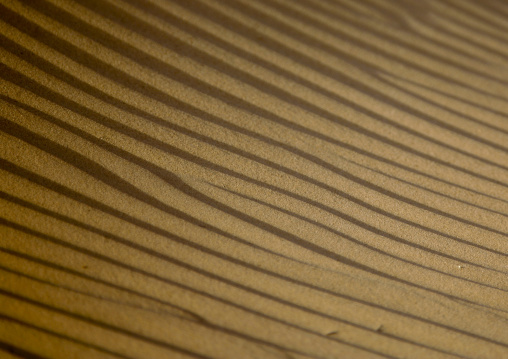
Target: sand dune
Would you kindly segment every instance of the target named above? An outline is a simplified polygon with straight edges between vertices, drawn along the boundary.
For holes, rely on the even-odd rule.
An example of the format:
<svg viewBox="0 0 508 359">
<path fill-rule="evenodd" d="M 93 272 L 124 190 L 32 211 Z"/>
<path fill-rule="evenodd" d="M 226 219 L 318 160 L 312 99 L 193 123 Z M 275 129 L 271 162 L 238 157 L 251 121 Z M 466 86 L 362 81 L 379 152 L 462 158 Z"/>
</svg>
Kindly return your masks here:
<svg viewBox="0 0 508 359">
<path fill-rule="evenodd" d="M 17 358 L 508 358 L 508 3 L 501 0 L 360 0 L 39 0 L 0 0 L 0 358 Z"/>
</svg>

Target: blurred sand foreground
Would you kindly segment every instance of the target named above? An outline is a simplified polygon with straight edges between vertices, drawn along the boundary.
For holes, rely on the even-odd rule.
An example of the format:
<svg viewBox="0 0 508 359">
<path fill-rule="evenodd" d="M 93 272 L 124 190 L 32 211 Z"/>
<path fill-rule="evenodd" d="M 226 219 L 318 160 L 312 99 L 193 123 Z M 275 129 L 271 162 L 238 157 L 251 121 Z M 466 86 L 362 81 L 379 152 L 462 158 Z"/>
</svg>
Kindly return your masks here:
<svg viewBox="0 0 508 359">
<path fill-rule="evenodd" d="M 501 0 L 85 0 L 0 0 L 0 358 L 508 358 L 508 2 Z"/>
</svg>

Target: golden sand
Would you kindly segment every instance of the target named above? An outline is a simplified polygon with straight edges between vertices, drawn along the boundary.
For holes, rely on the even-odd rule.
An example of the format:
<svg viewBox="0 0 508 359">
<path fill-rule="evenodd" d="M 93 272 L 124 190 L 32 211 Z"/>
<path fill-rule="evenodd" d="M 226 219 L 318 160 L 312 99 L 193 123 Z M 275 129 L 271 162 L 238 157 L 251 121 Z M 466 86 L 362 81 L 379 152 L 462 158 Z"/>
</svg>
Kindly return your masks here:
<svg viewBox="0 0 508 359">
<path fill-rule="evenodd" d="M 508 358 L 508 3 L 501 0 L 85 0 L 0 0 L 0 358 L 458 358 Z"/>
</svg>

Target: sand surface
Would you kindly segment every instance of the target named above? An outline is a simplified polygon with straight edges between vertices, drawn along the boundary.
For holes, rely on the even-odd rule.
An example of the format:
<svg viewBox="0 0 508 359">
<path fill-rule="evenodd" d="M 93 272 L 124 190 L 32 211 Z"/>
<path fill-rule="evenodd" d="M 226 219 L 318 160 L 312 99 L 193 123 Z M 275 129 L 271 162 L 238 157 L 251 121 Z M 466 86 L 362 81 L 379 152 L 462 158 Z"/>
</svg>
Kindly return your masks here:
<svg viewBox="0 0 508 359">
<path fill-rule="evenodd" d="M 508 2 L 501 0 L 85 0 L 0 0 L 0 358 L 508 358 Z"/>
</svg>

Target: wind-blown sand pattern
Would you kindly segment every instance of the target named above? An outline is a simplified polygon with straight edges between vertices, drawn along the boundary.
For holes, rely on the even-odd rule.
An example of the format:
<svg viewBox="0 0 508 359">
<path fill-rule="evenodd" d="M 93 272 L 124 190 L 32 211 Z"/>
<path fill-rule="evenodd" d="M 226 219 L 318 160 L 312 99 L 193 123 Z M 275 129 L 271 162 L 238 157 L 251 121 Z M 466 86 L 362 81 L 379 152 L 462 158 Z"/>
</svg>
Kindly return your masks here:
<svg viewBox="0 0 508 359">
<path fill-rule="evenodd" d="M 508 2 L 500 0 L 378 0 L 0 0 L 0 358 L 508 358 Z"/>
</svg>

